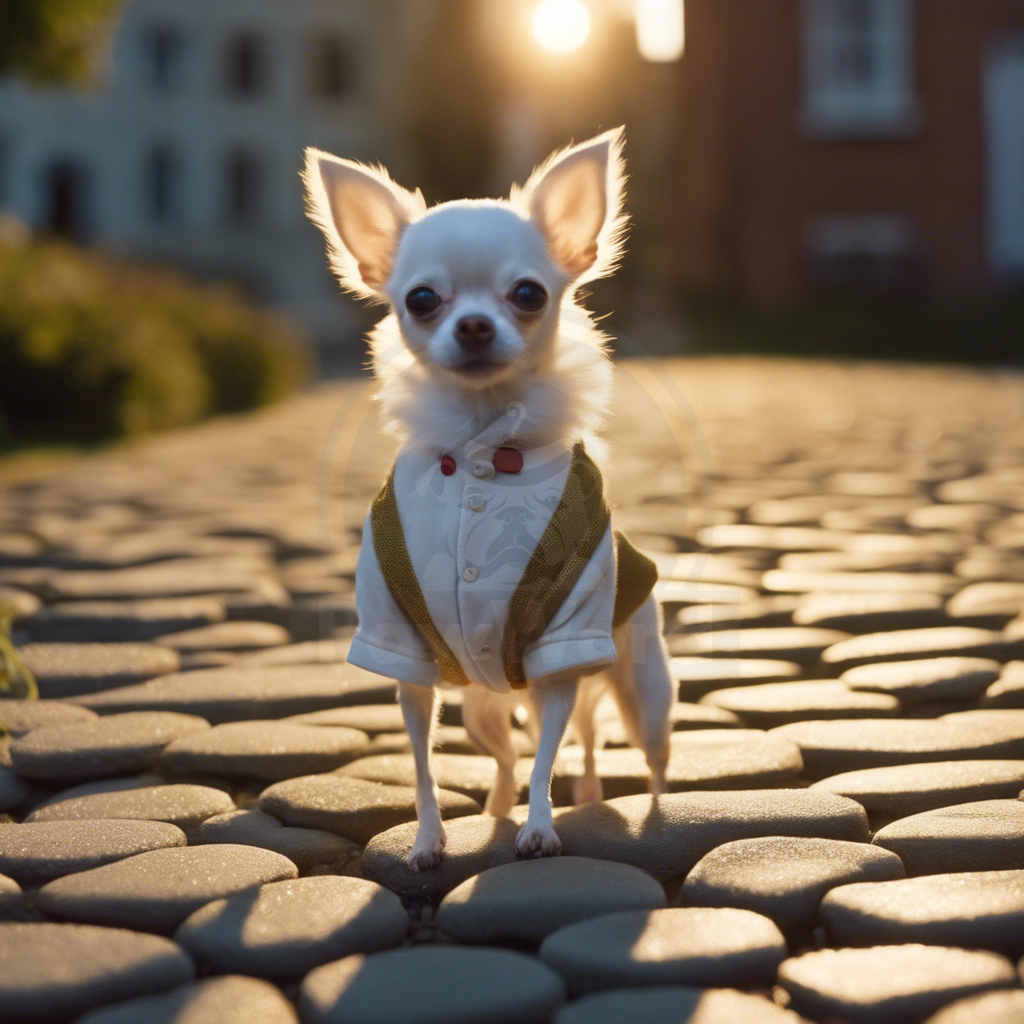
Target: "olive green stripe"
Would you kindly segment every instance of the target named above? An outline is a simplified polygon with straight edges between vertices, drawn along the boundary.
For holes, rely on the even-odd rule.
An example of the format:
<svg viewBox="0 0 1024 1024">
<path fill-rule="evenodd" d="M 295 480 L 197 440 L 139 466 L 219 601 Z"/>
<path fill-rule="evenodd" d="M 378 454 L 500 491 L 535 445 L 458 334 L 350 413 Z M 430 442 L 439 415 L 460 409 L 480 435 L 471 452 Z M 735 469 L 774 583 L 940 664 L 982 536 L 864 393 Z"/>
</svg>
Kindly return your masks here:
<svg viewBox="0 0 1024 1024">
<path fill-rule="evenodd" d="M 423 637 L 435 656 L 443 680 L 460 685 L 466 685 L 470 682 L 457 659 L 434 625 L 407 549 L 395 494 L 394 468 L 372 505 L 371 520 L 374 548 L 384 579 L 393 598 Z"/>
<path fill-rule="evenodd" d="M 577 442 L 561 499 L 541 537 L 511 598 L 502 644 L 503 665 L 508 682 L 515 688 L 522 688 L 527 682 L 523 667 L 523 656 L 526 648 L 540 638 L 551 619 L 569 595 L 601 541 L 609 523 L 610 513 L 604 500 L 601 473 L 586 453 L 582 444 Z"/>
<path fill-rule="evenodd" d="M 656 563 L 636 549 L 620 531 L 614 531 L 616 553 L 616 592 L 613 616 L 613 628 L 617 628 L 627 621 L 646 599 L 657 581 L 658 575 Z"/>
</svg>

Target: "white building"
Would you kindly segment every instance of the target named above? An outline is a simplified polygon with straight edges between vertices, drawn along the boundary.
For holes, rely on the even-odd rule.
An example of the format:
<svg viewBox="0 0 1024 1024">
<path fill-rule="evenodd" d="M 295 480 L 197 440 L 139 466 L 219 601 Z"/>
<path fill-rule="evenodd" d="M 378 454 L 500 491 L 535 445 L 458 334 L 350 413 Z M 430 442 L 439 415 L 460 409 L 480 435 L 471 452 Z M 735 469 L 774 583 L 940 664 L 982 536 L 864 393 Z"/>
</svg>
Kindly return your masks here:
<svg viewBox="0 0 1024 1024">
<path fill-rule="evenodd" d="M 387 160 L 393 152 L 385 112 L 393 101 L 396 20 L 408 24 L 419 3 L 403 4 L 403 18 L 395 18 L 394 4 L 377 0 L 126 0 L 113 39 L 110 61 L 94 90 L 37 89 L 13 78 L 0 82 L 0 203 L 37 230 L 52 231 L 117 252 L 179 265 L 204 280 L 235 279 L 259 300 L 300 320 L 324 343 L 352 335 L 354 307 L 338 298 L 338 288 L 327 272 L 321 236 L 306 222 L 298 173 L 304 147 L 311 144 L 348 156 Z"/>
</svg>

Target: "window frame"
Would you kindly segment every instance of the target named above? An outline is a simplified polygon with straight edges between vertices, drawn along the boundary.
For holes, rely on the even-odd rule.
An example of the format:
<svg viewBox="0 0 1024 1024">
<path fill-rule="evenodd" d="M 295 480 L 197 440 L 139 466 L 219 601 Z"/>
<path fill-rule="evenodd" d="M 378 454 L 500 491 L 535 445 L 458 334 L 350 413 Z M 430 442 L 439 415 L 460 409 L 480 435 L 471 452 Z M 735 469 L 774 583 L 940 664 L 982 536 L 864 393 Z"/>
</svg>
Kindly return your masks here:
<svg viewBox="0 0 1024 1024">
<path fill-rule="evenodd" d="M 806 134 L 814 136 L 857 135 L 877 136 L 914 134 L 921 128 L 922 116 L 915 92 L 915 24 L 913 0 L 802 0 L 801 44 L 803 80 L 799 125 Z M 869 13 L 870 25 L 862 41 L 870 48 L 871 73 L 858 82 L 850 73 L 849 59 L 855 48 L 857 29 L 846 20 L 857 4 Z"/>
</svg>

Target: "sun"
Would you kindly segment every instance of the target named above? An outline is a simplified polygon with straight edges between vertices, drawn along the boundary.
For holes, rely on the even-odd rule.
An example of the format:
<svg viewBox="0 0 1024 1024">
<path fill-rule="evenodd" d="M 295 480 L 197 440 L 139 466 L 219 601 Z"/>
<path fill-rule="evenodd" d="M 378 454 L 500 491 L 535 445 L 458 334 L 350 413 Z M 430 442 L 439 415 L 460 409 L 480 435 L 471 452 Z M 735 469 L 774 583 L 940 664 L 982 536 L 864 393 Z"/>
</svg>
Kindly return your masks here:
<svg viewBox="0 0 1024 1024">
<path fill-rule="evenodd" d="M 591 19 L 587 7 L 577 0 L 545 0 L 536 9 L 533 20 L 533 33 L 538 44 L 550 53 L 568 53 L 579 49 L 586 41 L 590 33 Z"/>
</svg>

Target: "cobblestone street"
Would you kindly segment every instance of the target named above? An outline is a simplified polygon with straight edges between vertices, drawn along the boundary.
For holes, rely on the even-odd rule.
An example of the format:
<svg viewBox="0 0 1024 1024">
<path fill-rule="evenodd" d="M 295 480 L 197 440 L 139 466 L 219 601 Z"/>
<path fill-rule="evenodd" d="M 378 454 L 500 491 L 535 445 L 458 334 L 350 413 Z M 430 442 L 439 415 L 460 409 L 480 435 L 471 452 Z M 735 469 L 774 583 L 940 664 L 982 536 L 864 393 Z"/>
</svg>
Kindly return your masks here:
<svg viewBox="0 0 1024 1024">
<path fill-rule="evenodd" d="M 481 813 L 495 765 L 469 742 L 454 692 L 438 726 L 435 764 L 449 843 L 440 868 L 413 874 L 404 863 L 415 833 L 414 764 L 391 683 L 344 661 L 356 621 L 353 580 L 362 521 L 392 462 L 364 381 L 333 381 L 256 415 L 227 419 L 111 450 L 0 491 L 0 604 L 14 607 L 13 639 L 42 699 L 0 702 L 0 1020 L 92 1024 L 606 1024 L 736 1024 L 1021 1024 L 1024 1009 L 1024 376 L 955 368 L 787 360 L 709 359 L 622 362 L 608 431 L 607 479 L 617 527 L 657 561 L 677 698 L 666 796 L 650 798 L 643 754 L 629 747 L 611 700 L 599 709 L 604 802 L 571 807 L 572 779 L 583 771 L 580 749 L 569 736 L 552 783 L 563 858 L 517 862 L 513 843 L 526 808 L 500 820 Z M 518 777 L 525 801 L 532 740 L 517 728 Z"/>
</svg>

